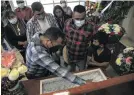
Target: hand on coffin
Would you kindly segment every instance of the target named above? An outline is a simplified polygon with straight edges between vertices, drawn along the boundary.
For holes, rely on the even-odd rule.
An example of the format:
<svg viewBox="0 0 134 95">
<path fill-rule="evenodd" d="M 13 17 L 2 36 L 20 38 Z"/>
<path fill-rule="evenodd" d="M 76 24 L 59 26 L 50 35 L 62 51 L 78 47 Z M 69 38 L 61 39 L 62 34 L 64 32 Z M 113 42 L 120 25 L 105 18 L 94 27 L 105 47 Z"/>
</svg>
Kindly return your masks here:
<svg viewBox="0 0 134 95">
<path fill-rule="evenodd" d="M 83 79 L 77 76 L 74 81 L 75 84 L 81 85 L 86 84 L 86 80 Z"/>
</svg>

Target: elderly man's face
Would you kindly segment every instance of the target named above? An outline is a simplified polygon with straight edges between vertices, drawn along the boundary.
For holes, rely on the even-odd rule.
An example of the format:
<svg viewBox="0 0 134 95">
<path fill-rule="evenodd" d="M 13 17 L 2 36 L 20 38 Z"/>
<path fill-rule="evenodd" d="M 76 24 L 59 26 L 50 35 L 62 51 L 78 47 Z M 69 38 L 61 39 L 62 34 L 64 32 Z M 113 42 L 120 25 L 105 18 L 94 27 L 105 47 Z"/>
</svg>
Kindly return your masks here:
<svg viewBox="0 0 134 95">
<path fill-rule="evenodd" d="M 39 20 L 44 20 L 45 16 L 44 8 L 43 8 L 39 11 L 35 11 L 34 16 L 35 14 L 35 17 Z"/>
</svg>

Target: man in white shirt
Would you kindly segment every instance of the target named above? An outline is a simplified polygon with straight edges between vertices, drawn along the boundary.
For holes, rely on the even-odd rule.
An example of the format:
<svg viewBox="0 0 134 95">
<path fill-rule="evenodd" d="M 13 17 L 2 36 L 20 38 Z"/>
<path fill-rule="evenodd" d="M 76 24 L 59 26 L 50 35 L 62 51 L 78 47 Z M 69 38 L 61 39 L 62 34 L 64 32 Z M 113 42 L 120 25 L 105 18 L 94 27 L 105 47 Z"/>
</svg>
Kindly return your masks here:
<svg viewBox="0 0 134 95">
<path fill-rule="evenodd" d="M 34 34 L 38 32 L 42 33 L 46 31 L 49 27 L 58 27 L 57 21 L 55 19 L 53 15 L 45 12 L 44 9 L 43 5 L 39 2 L 34 2 L 31 6 L 33 13 L 34 14 L 32 18 L 28 21 L 27 26 L 27 38 L 28 42 L 30 42 L 32 37 L 33 37 Z"/>
<path fill-rule="evenodd" d="M 38 20 L 38 22 L 41 28 L 42 32 L 45 32 L 49 27 L 50 29 L 50 26 L 46 18 L 43 19 L 45 20 Z"/>
</svg>

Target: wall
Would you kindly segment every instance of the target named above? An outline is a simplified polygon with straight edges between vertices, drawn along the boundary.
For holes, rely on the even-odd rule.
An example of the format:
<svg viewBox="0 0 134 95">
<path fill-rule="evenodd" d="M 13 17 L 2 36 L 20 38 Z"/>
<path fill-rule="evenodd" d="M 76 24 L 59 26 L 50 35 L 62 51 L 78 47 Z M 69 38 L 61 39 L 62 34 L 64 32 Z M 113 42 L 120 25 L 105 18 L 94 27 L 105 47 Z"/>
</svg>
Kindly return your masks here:
<svg viewBox="0 0 134 95">
<path fill-rule="evenodd" d="M 122 25 L 125 29 L 127 33 L 126 36 L 131 40 L 134 42 L 134 6 L 132 6 L 129 11 L 127 16 L 128 17 L 124 19 Z"/>
</svg>

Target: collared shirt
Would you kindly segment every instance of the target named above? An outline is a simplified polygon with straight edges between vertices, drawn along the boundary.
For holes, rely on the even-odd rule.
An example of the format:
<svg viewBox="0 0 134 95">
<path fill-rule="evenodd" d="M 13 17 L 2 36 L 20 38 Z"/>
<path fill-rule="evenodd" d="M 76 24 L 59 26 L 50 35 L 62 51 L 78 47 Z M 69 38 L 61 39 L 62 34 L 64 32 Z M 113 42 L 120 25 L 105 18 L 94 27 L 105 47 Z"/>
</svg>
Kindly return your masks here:
<svg viewBox="0 0 134 95">
<path fill-rule="evenodd" d="M 67 41 L 66 39 L 67 44 L 66 42 L 68 53 L 68 60 L 71 62 L 77 62 L 85 59 L 87 55 L 87 52 L 90 41 L 93 35 L 94 30 L 95 28 L 94 29 L 94 24 L 90 22 L 89 23 L 87 19 L 86 22 L 81 28 L 77 29 L 74 23 L 73 19 L 70 19 L 66 24 L 65 29 L 66 37 Z"/>
<path fill-rule="evenodd" d="M 42 31 L 37 19 L 34 18 L 34 16 L 28 21 L 27 26 L 27 40 L 29 43 L 34 34 L 38 32 L 42 33 Z M 57 23 L 53 15 L 51 14 L 46 14 L 46 16 L 45 17 L 48 22 L 51 28 L 52 27 L 58 27 Z M 44 25 L 44 27 L 45 27 L 45 26 Z"/>
<path fill-rule="evenodd" d="M 32 9 L 28 7 L 25 7 L 23 10 L 19 8 L 16 9 L 15 12 L 18 18 L 21 19 L 25 19 L 23 20 L 28 21 L 32 18 L 33 14 Z"/>
<path fill-rule="evenodd" d="M 46 31 L 50 26 L 47 20 L 48 19 L 43 19 L 45 20 L 38 20 L 38 22 L 40 26 L 42 31 Z M 45 26 L 45 27 L 44 28 L 44 26 Z"/>
<path fill-rule="evenodd" d="M 27 73 L 39 78 L 40 77 L 45 77 L 45 74 L 47 74 L 47 70 L 51 71 L 52 73 L 68 80 L 72 82 L 75 80 L 76 76 L 68 72 L 68 70 L 65 70 L 67 69 L 61 67 L 56 63 L 55 62 L 51 55 L 50 54 L 47 48 L 43 46 L 40 42 L 39 33 L 36 33 L 31 40 L 31 41 L 28 45 L 26 53 L 26 64 L 28 68 L 28 72 Z"/>
</svg>

